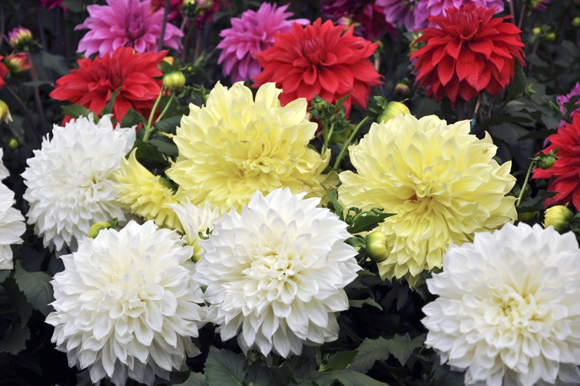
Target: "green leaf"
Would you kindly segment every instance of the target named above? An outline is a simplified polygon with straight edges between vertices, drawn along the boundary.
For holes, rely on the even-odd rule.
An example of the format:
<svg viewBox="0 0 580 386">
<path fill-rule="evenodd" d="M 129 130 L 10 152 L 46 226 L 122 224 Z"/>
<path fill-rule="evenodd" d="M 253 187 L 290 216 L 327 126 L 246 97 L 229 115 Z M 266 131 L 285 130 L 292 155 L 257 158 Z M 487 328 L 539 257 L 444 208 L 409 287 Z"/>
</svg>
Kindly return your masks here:
<svg viewBox="0 0 580 386">
<path fill-rule="evenodd" d="M 357 349 L 357 355 L 348 369 L 353 370 L 363 373 L 367 373 L 374 365 L 376 361 L 383 361 L 388 359 L 390 355 L 389 346 L 389 341 L 384 338 L 380 337 L 377 339 L 365 339 Z"/>
<path fill-rule="evenodd" d="M 535 197 L 525 201 L 521 202 L 517 208 L 518 212 L 529 212 L 542 210 L 544 207 L 544 199 L 555 196 L 558 192 L 552 192 L 540 190 Z"/>
<path fill-rule="evenodd" d="M 136 151 L 136 157 L 141 163 L 148 160 L 152 161 L 156 161 L 164 163 L 168 163 L 166 159 L 158 149 L 155 145 L 145 142 L 141 140 L 136 140 L 134 146 L 137 150 Z"/>
<path fill-rule="evenodd" d="M 103 110 L 102 109 L 101 115 L 110 114 L 113 112 L 113 106 L 119 91 L 120 91 L 120 86 L 118 89 L 113 92 L 110 96 L 109 102 L 108 102 Z"/>
<path fill-rule="evenodd" d="M 0 284 L 4 282 L 4 280 L 10 276 L 11 270 L 3 270 L 1 271 L 0 272 Z"/>
<path fill-rule="evenodd" d="M 352 362 L 359 352 L 355 350 L 356 351 L 341 351 L 334 354 L 327 358 L 326 363 L 324 366 L 325 371 L 343 370 L 349 367 Z"/>
<path fill-rule="evenodd" d="M 93 114 L 96 118 L 96 114 L 95 114 L 90 110 L 83 106 L 79 105 L 67 105 L 65 106 L 61 106 L 63 113 L 71 117 L 71 118 L 88 117 L 90 113 L 91 114 Z"/>
<path fill-rule="evenodd" d="M 369 297 L 363 300 L 349 300 L 350 307 L 361 308 L 365 305 L 368 305 L 376 308 L 382 311 L 383 309 L 381 305 L 377 303 L 374 299 Z"/>
<path fill-rule="evenodd" d="M 423 346 L 425 338 L 424 334 L 421 335 L 415 338 L 411 339 L 408 333 L 402 336 L 396 334 L 392 339 L 388 340 L 389 344 L 389 350 L 394 357 L 404 366 L 415 349 Z"/>
<path fill-rule="evenodd" d="M 40 54 L 43 66 L 50 69 L 54 70 L 57 74 L 61 76 L 67 74 L 70 69 L 68 64 L 64 56 L 51 54 L 44 50 L 41 50 Z"/>
<path fill-rule="evenodd" d="M 340 370 L 336 371 L 319 373 L 321 374 L 315 378 L 315 383 L 319 386 L 330 386 L 334 385 L 336 381 L 340 382 L 343 386 L 388 386 L 387 384 L 376 380 L 359 372 L 348 370 Z"/>
<path fill-rule="evenodd" d="M 520 66 L 515 66 L 514 77 L 513 81 L 510 84 L 508 89 L 510 97 L 514 98 L 518 95 L 522 94 L 526 90 L 527 80 L 525 74 L 523 70 Z"/>
<path fill-rule="evenodd" d="M 248 367 L 242 356 L 226 350 L 221 350 L 212 346 L 205 364 L 204 370 L 208 384 L 210 385 L 229 386 L 244 386 L 244 380 L 248 372 Z"/>
<path fill-rule="evenodd" d="M 52 306 L 48 305 L 54 300 L 53 295 L 53 289 L 50 283 L 51 276 L 44 272 L 27 272 L 17 263 L 14 277 L 19 289 L 23 292 L 27 299 L 34 309 L 39 311 L 46 317 L 52 310 Z"/>
<path fill-rule="evenodd" d="M 130 108 L 124 116 L 122 120 L 121 125 L 123 128 L 127 128 L 135 126 L 141 123 L 145 126 L 147 122 L 146 120 L 141 114 L 134 110 L 135 109 Z"/>
<path fill-rule="evenodd" d="M 175 134 L 176 132 L 176 128 L 180 123 L 182 117 L 181 115 L 177 115 L 177 116 L 170 117 L 162 120 L 154 124 L 154 125 L 156 129 L 167 133 L 171 133 Z"/>
<path fill-rule="evenodd" d="M 321 184 L 322 187 L 325 191 L 329 199 L 329 208 L 332 209 L 335 214 L 339 216 L 340 219 L 344 219 L 343 215 L 344 211 L 343 207 L 342 206 L 338 201 L 338 195 L 337 191 L 330 190 Z"/>
<path fill-rule="evenodd" d="M 268 386 L 272 385 L 272 380 L 269 373 L 267 368 L 263 366 L 260 362 L 255 362 L 250 366 L 248 374 L 245 380 L 245 385 L 262 386 Z"/>
<path fill-rule="evenodd" d="M 192 371 L 186 381 L 180 384 L 176 384 L 175 386 L 207 386 L 206 378 L 204 374 L 193 372 Z"/>
<path fill-rule="evenodd" d="M 165 140 L 154 138 L 156 139 L 151 139 L 147 142 L 154 145 L 155 145 L 160 152 L 165 154 L 166 155 L 170 156 L 175 157 L 178 155 L 178 151 L 177 146 L 172 142 L 174 141 L 169 142 L 163 141 Z"/>
<path fill-rule="evenodd" d="M 0 342 L 0 352 L 2 352 L 14 355 L 18 354 L 22 350 L 26 349 L 26 342 L 30 337 L 30 332 L 27 326 L 23 326 L 19 324 L 16 324 L 11 332 L 7 333 L 4 338 Z"/>
<path fill-rule="evenodd" d="M 351 224 L 347 229 L 349 233 L 354 234 L 366 231 L 373 229 L 380 223 L 384 221 L 388 217 L 392 216 L 392 214 L 384 213 L 374 209 L 367 212 L 363 212 L 359 215 L 355 216 L 354 220 Z"/>
</svg>

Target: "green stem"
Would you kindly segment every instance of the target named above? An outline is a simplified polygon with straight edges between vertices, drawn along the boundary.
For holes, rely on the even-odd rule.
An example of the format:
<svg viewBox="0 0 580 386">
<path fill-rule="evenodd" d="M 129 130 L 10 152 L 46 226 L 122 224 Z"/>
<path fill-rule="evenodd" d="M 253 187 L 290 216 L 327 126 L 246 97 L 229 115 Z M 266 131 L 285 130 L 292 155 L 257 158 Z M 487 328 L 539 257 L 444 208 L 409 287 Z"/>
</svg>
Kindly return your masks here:
<svg viewBox="0 0 580 386">
<path fill-rule="evenodd" d="M 174 94 L 172 94 L 169 101 L 168 102 L 165 106 L 163 110 L 159 116 L 156 120 L 155 123 L 159 122 L 163 117 L 167 111 L 169 106 L 173 102 L 175 98 Z"/>
<path fill-rule="evenodd" d="M 157 109 L 159 103 L 163 94 L 164 90 L 164 86 L 162 86 L 159 94 L 158 97 L 155 102 L 150 114 L 147 125 L 145 128 L 145 133 L 143 139 L 144 142 L 146 142 L 151 134 L 153 130 L 154 126 L 152 125 L 154 114 Z"/>
<path fill-rule="evenodd" d="M 334 124 L 332 124 L 329 132 L 327 132 L 324 139 L 324 143 L 322 149 L 321 154 L 324 154 L 326 151 L 327 150 L 329 141 L 333 133 L 335 122 L 332 123 Z"/>
<path fill-rule="evenodd" d="M 333 167 L 335 171 L 338 167 L 348 148 L 348 147 L 360 129 L 370 118 L 367 116 L 359 123 L 347 140 L 341 150 L 337 158 Z"/>
<path fill-rule="evenodd" d="M 536 160 L 533 160 L 530 164 L 523 184 L 519 195 L 516 203 L 516 207 L 518 207 L 521 203 L 522 198 L 526 188 L 529 181 L 529 178 L 532 170 L 535 166 L 537 162 Z"/>
</svg>

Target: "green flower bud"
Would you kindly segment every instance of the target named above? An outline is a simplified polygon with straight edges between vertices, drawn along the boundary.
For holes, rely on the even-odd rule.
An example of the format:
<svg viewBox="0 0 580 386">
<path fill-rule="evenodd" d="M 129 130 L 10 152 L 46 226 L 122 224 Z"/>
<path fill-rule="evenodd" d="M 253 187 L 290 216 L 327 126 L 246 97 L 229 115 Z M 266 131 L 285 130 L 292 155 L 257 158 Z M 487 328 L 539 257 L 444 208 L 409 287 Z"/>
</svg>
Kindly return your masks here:
<svg viewBox="0 0 580 386">
<path fill-rule="evenodd" d="M 574 215 L 572 211 L 565 206 L 561 205 L 557 205 L 547 209 L 544 214 L 544 228 L 551 226 L 557 231 L 562 232 L 566 231 Z"/>
<path fill-rule="evenodd" d="M 108 222 L 101 221 L 96 223 L 91 226 L 87 235 L 87 237 L 95 239 L 101 230 L 111 228 L 111 224 Z"/>
<path fill-rule="evenodd" d="M 388 121 L 396 116 L 400 114 L 406 115 L 411 113 L 407 106 L 401 102 L 391 101 L 393 102 L 389 102 L 381 114 L 378 116 L 377 121 L 380 123 L 384 123 Z"/>
<path fill-rule="evenodd" d="M 19 143 L 17 139 L 15 138 L 11 138 L 8 143 L 8 148 L 11 150 L 15 150 L 19 145 Z"/>
<path fill-rule="evenodd" d="M 550 32 L 545 35 L 545 40 L 548 42 L 552 42 L 556 41 L 557 36 L 554 32 Z"/>
<path fill-rule="evenodd" d="M 8 105 L 4 102 L 5 101 L 0 100 L 0 121 L 5 122 L 10 122 L 13 120 L 12 119 Z"/>
<path fill-rule="evenodd" d="M 550 168 L 554 165 L 556 161 L 556 157 L 552 154 L 544 154 L 546 155 L 542 155 L 538 161 L 538 165 L 541 169 L 546 170 Z"/>
<path fill-rule="evenodd" d="M 537 27 L 534 27 L 532 30 L 532 34 L 535 35 L 540 35 L 542 32 L 541 28 Z"/>
<path fill-rule="evenodd" d="M 163 85 L 169 89 L 175 91 L 181 89 L 185 84 L 186 80 L 185 75 L 181 72 L 170 72 L 172 73 L 165 74 L 163 78 Z"/>
<path fill-rule="evenodd" d="M 387 238 L 385 234 L 380 231 L 373 231 L 366 236 L 366 251 L 373 261 L 377 262 L 381 262 L 387 259 L 389 252 L 387 245 Z"/>
<path fill-rule="evenodd" d="M 573 22 L 571 22 L 573 26 L 577 28 L 580 27 L 580 17 L 576 17 L 571 21 Z"/>
<path fill-rule="evenodd" d="M 410 89 L 408 85 L 404 83 L 399 83 L 395 86 L 394 91 L 395 93 L 401 95 L 408 95 L 408 94 L 410 91 Z"/>
</svg>

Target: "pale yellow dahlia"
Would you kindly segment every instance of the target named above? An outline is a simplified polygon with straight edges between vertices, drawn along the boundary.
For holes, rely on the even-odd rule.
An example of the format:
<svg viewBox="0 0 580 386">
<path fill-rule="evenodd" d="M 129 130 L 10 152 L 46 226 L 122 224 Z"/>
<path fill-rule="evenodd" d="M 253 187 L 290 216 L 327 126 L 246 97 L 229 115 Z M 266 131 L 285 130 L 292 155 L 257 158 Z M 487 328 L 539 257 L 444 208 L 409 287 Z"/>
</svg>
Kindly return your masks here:
<svg viewBox="0 0 580 386">
<path fill-rule="evenodd" d="M 385 123 L 373 125 L 367 135 L 356 145 L 350 147 L 350 158 L 358 173 L 348 171 L 340 174 L 339 196 L 345 206 L 368 210 L 374 207 L 383 208 L 386 212 L 394 214 L 378 227 L 387 237 L 388 258 L 378 264 L 382 279 L 406 278 L 411 286 L 416 286 L 422 271 L 442 266 L 442 257 L 451 243 L 459 245 L 472 240 L 475 233 L 493 230 L 506 223 L 516 220 L 515 197 L 505 197 L 516 181 L 510 174 L 511 161 L 500 165 L 493 159 L 497 149 L 488 135 L 482 140 L 470 134 L 470 121 L 462 121 L 451 125 L 435 116 L 429 116 L 419 119 L 411 115 L 400 115 Z"/>
<path fill-rule="evenodd" d="M 132 213 L 140 216 L 147 220 L 153 220 L 158 226 L 181 230 L 182 226 L 177 215 L 167 204 L 177 204 L 183 201 L 185 197 L 179 188 L 176 193 L 172 190 L 167 181 L 160 176 L 154 175 L 142 165 L 138 161 L 134 150 L 127 159 L 123 158 L 121 162 L 121 168 L 115 173 L 114 178 L 116 182 L 115 187 L 118 192 L 117 200 L 128 210 Z"/>
<path fill-rule="evenodd" d="M 167 171 L 167 175 L 181 187 L 194 205 L 205 201 L 222 212 L 228 211 L 233 205 L 237 210 L 248 203 L 256 190 L 266 194 L 278 188 L 287 187 L 294 193 L 307 192 L 311 196 L 322 195 L 323 191 L 318 184 L 326 177 L 320 175 L 329 162 L 330 151 L 322 155 L 307 146 L 314 136 L 318 125 L 309 121 L 306 99 L 300 98 L 282 107 L 278 98 L 281 91 L 271 82 L 260 87 L 254 100 L 251 90 L 239 82 L 228 89 L 219 83 L 212 90 L 204 108 L 190 104 L 190 114 L 183 117 L 174 139 L 179 151 L 179 156 L 175 164 Z"/>
</svg>

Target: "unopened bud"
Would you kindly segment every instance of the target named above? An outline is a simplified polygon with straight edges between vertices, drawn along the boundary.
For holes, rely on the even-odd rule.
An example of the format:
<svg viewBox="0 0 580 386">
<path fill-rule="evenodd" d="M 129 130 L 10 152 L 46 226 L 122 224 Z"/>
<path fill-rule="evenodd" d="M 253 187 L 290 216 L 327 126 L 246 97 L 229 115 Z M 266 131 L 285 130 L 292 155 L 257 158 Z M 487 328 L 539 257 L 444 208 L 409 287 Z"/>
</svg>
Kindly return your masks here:
<svg viewBox="0 0 580 386">
<path fill-rule="evenodd" d="M 551 226 L 557 231 L 562 232 L 566 231 L 573 217 L 573 212 L 565 206 L 561 205 L 557 205 L 547 209 L 544 214 L 544 228 Z"/>
<path fill-rule="evenodd" d="M 571 21 L 573 22 L 571 22 L 573 26 L 577 28 L 580 27 L 580 17 L 576 17 Z"/>
<path fill-rule="evenodd" d="M 33 39 L 33 36 L 30 30 L 21 26 L 15 28 L 8 33 L 7 40 L 10 46 L 15 49 L 26 49 Z"/>
<path fill-rule="evenodd" d="M 407 106 L 401 102 L 393 101 L 389 102 L 381 114 L 378 116 L 377 121 L 380 123 L 384 123 L 388 121 L 396 116 L 400 114 L 406 115 L 411 113 Z"/>
<path fill-rule="evenodd" d="M 10 122 L 13 120 L 12 119 L 8 105 L 4 102 L 5 101 L 0 100 L 0 121 L 5 122 Z"/>
<path fill-rule="evenodd" d="M 19 143 L 17 139 L 15 138 L 11 138 L 8 142 L 8 148 L 11 150 L 15 150 L 19 145 Z"/>
<path fill-rule="evenodd" d="M 171 90 L 178 90 L 182 88 L 185 84 L 186 80 L 185 76 L 182 72 L 176 71 L 178 72 L 172 72 L 164 75 L 163 80 L 163 82 L 164 86 Z"/>
<path fill-rule="evenodd" d="M 13 74 L 20 74 L 24 72 L 30 68 L 29 57 L 27 53 L 20 52 L 22 53 L 16 53 L 8 55 L 4 60 L 4 63 L 9 70 Z"/>
<path fill-rule="evenodd" d="M 389 252 L 387 245 L 387 238 L 385 234 L 380 231 L 373 231 L 366 236 L 366 250 L 371 259 L 376 262 L 381 262 L 388 258 Z"/>
<path fill-rule="evenodd" d="M 541 28 L 537 27 L 534 27 L 532 30 L 532 34 L 535 35 L 540 35 L 542 32 Z"/>
<path fill-rule="evenodd" d="M 395 86 L 394 91 L 395 93 L 401 95 L 408 95 L 410 89 L 408 85 L 404 83 L 399 83 Z"/>
<path fill-rule="evenodd" d="M 545 35 L 545 40 L 549 42 L 552 42 L 556 41 L 557 36 L 554 32 L 550 32 Z"/>
<path fill-rule="evenodd" d="M 541 169 L 546 170 L 550 168 L 555 164 L 556 160 L 556 156 L 553 154 L 544 154 L 546 155 L 541 155 L 539 160 L 538 161 L 538 165 Z"/>
</svg>

